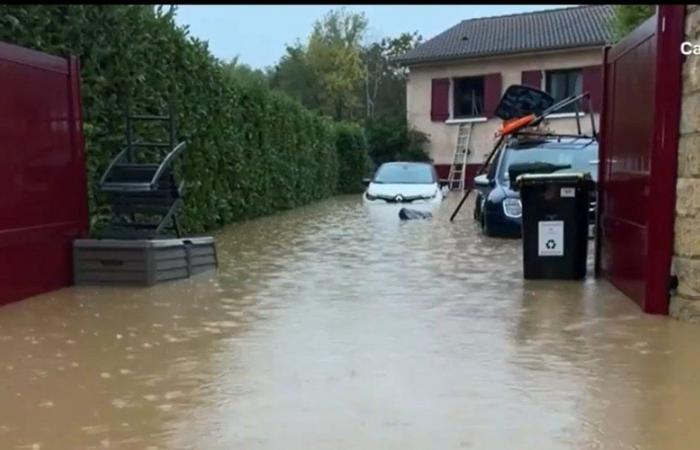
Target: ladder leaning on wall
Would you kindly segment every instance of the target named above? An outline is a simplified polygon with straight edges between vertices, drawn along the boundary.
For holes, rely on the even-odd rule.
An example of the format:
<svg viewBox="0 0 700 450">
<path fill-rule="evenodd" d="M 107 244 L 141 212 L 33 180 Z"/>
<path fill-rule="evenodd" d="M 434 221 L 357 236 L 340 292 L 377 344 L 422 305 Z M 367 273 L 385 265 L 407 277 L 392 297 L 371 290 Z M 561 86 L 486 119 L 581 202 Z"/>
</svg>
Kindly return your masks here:
<svg viewBox="0 0 700 450">
<path fill-rule="evenodd" d="M 473 124 L 474 123 L 462 123 L 459 127 L 457 142 L 453 158 L 448 177 L 448 188 L 451 190 L 464 190 L 465 184 L 466 169 L 468 157 L 470 153 L 470 149 L 469 148 Z"/>
</svg>

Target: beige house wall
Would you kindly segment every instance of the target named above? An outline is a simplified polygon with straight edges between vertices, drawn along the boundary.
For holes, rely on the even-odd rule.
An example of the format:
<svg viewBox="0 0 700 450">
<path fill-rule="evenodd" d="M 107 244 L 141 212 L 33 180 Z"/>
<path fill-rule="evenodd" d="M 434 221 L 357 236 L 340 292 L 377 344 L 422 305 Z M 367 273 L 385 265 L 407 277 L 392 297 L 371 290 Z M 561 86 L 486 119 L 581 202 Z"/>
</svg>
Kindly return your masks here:
<svg viewBox="0 0 700 450">
<path fill-rule="evenodd" d="M 408 122 L 417 129 L 428 134 L 430 139 L 429 150 L 435 164 L 450 164 L 456 143 L 459 123 L 443 122 L 432 122 L 430 117 L 431 105 L 431 79 L 436 78 L 448 78 L 501 73 L 503 93 L 511 84 L 521 84 L 521 71 L 567 69 L 602 64 L 602 48 L 592 48 L 583 50 L 572 50 L 512 56 L 487 58 L 435 65 L 421 65 L 411 66 L 406 92 Z M 469 159 L 469 163 L 482 163 L 494 144 L 494 134 L 503 121 L 499 119 L 489 119 L 474 124 L 471 142 L 472 154 Z M 555 131 L 565 133 L 576 133 L 576 123 L 572 113 L 569 118 L 549 119 L 549 127 Z M 590 117 L 584 116 L 581 121 L 583 132 L 590 132 Z M 596 126 L 598 126 L 598 114 L 595 114 Z"/>
<path fill-rule="evenodd" d="M 683 94 L 681 110 L 680 135 L 678 154 L 678 177 L 677 181 L 674 253 L 673 266 L 679 282 L 676 295 L 671 298 L 670 313 L 677 318 L 700 323 L 700 56 L 689 55 L 686 60 L 683 69 Z M 687 5 L 685 40 L 695 44 L 700 43 L 700 5 Z"/>
</svg>

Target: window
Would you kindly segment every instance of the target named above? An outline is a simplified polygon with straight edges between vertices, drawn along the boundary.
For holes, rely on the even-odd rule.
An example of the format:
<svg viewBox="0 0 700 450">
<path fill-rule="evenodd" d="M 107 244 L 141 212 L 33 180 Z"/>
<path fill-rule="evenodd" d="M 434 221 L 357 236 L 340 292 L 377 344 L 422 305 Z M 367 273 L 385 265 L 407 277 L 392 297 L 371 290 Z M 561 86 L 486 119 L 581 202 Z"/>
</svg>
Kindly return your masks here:
<svg viewBox="0 0 700 450">
<path fill-rule="evenodd" d="M 453 118 L 463 118 L 480 117 L 484 115 L 484 77 L 480 76 L 476 77 L 471 77 L 457 78 L 453 79 Z"/>
<path fill-rule="evenodd" d="M 374 183 L 385 184 L 431 184 L 436 182 L 435 170 L 432 165 L 424 163 L 385 163 L 379 169 L 373 181 Z"/>
<path fill-rule="evenodd" d="M 502 155 L 502 151 L 500 149 L 496 155 L 495 155 L 490 164 L 487 171 L 487 179 L 492 180 L 496 179 L 496 171 L 498 166 L 498 162 L 500 159 Z"/>
<path fill-rule="evenodd" d="M 548 71 L 546 74 L 546 90 L 554 99 L 556 103 L 568 97 L 582 93 L 582 73 L 581 69 L 571 69 L 569 70 L 564 70 Z M 576 104 L 573 103 L 558 111 L 558 113 L 567 112 L 576 112 Z M 580 103 L 579 105 L 579 111 L 582 110 Z"/>
</svg>

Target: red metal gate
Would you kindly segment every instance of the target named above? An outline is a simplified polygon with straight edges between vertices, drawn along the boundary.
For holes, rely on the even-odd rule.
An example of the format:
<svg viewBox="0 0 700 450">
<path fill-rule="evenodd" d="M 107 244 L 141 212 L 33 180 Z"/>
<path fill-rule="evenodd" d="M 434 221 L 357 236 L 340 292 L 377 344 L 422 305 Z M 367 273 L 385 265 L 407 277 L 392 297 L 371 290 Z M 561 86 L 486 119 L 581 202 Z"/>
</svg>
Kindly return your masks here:
<svg viewBox="0 0 700 450">
<path fill-rule="evenodd" d="M 680 45 L 683 39 L 684 21 L 684 5 L 660 5 L 655 16 L 649 19 L 614 47 L 606 48 L 604 63 L 604 106 L 601 119 L 600 180 L 600 210 L 596 269 L 648 313 L 668 314 L 670 272 L 673 244 L 673 226 L 681 87 L 681 61 Z"/>
<path fill-rule="evenodd" d="M 79 68 L 76 58 L 66 59 L 6 44 L 0 42 L 0 176 L 0 305 L 71 284 L 72 280 L 71 242 L 74 238 L 86 235 L 88 230 L 85 163 L 79 85 Z"/>
</svg>

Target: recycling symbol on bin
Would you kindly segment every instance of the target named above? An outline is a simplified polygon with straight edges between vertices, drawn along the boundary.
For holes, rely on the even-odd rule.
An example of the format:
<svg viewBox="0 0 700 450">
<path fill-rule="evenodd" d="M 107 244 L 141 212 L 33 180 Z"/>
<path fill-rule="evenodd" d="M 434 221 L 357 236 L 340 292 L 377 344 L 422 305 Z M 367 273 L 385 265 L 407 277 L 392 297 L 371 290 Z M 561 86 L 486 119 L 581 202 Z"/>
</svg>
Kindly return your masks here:
<svg viewBox="0 0 700 450">
<path fill-rule="evenodd" d="M 553 239 L 549 239 L 545 244 L 547 249 L 554 249 L 556 246 L 556 244 L 554 240 Z"/>
</svg>

